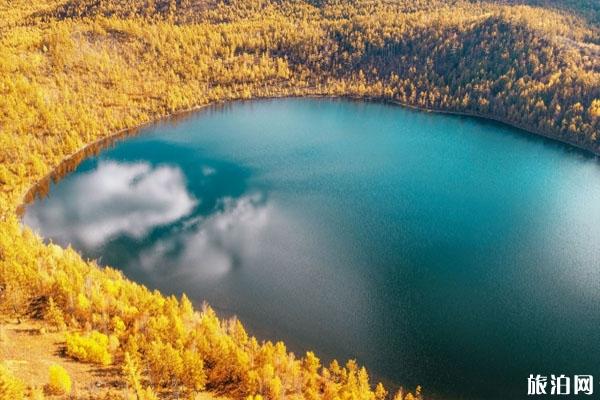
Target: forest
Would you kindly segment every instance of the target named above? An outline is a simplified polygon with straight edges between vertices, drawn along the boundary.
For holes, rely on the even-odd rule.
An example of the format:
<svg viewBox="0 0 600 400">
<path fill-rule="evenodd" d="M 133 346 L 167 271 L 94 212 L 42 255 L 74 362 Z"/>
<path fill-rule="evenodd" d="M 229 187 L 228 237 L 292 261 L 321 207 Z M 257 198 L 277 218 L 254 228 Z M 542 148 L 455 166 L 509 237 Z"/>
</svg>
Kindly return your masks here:
<svg viewBox="0 0 600 400">
<path fill-rule="evenodd" d="M 125 389 L 80 398 L 152 399 L 185 396 L 192 398 L 204 390 L 233 398 L 262 399 L 298 398 L 415 400 L 424 397 L 420 387 L 388 392 L 383 385 L 371 382 L 367 370 L 354 361 L 323 364 L 313 352 L 294 356 L 283 343 L 263 342 L 247 334 L 241 321 L 219 318 L 209 306 L 192 305 L 186 296 L 169 297 L 130 281 L 117 270 L 83 258 L 72 249 L 49 244 L 20 223 L 18 211 L 32 187 L 88 144 L 172 114 L 214 103 L 242 99 L 307 95 L 349 97 L 397 103 L 425 110 L 462 113 L 496 120 L 600 154 L 600 10 L 594 0 L 579 1 L 357 0 L 0 0 L 0 317 L 0 323 L 31 318 L 44 322 L 47 331 L 64 335 L 65 356 L 77 362 L 117 367 Z M 71 393 L 71 378 L 60 365 L 50 367 L 49 381 L 33 382 L 21 378 L 0 358 L 0 399 L 40 398 Z M 12 346 L 0 333 L 0 346 Z"/>
</svg>

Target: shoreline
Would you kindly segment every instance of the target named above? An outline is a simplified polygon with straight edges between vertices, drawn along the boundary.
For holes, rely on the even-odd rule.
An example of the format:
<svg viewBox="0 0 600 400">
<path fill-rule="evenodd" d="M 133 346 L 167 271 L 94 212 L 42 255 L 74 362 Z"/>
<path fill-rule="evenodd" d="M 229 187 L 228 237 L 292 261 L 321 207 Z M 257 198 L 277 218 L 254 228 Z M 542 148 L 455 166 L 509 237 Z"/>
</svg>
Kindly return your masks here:
<svg viewBox="0 0 600 400">
<path fill-rule="evenodd" d="M 536 128 L 524 125 L 499 117 L 472 112 L 466 112 L 437 109 L 420 108 L 395 101 L 390 101 L 389 103 L 403 107 L 419 111 L 441 114 L 463 116 L 474 118 L 477 118 L 489 121 L 493 121 L 513 128 L 521 130 L 530 134 L 543 137 L 550 140 L 564 144 L 583 151 L 596 158 L 600 158 L 600 146 L 598 149 L 590 148 L 567 139 L 561 138 Z"/>
<path fill-rule="evenodd" d="M 600 148 L 594 149 L 556 136 L 536 128 L 530 127 L 491 115 L 486 115 L 474 112 L 446 110 L 429 108 L 416 106 L 389 99 L 374 97 L 346 95 L 336 95 L 309 93 L 302 95 L 280 95 L 257 97 L 246 99 L 234 99 L 222 101 L 216 101 L 172 112 L 129 128 L 123 128 L 87 144 L 65 158 L 48 173 L 40 179 L 33 183 L 25 192 L 15 210 L 16 215 L 21 218 L 27 205 L 41 194 L 45 195 L 51 181 L 56 181 L 72 171 L 85 159 L 105 149 L 117 141 L 135 135 L 140 130 L 148 126 L 196 112 L 202 109 L 234 102 L 291 98 L 309 98 L 340 99 L 371 102 L 396 106 L 419 112 L 461 116 L 496 122 L 516 129 L 560 143 L 564 144 L 585 152 L 596 158 L 600 158 Z"/>
</svg>

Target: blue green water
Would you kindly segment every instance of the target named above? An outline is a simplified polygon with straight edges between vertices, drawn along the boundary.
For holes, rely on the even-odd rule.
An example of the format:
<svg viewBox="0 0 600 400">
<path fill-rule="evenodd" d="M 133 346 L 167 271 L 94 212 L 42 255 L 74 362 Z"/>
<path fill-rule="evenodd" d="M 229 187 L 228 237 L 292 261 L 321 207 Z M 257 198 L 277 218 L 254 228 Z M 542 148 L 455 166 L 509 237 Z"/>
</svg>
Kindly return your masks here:
<svg viewBox="0 0 600 400">
<path fill-rule="evenodd" d="M 313 348 L 323 360 L 355 358 L 378 378 L 392 384 L 423 385 L 426 396 L 471 399 L 509 399 L 526 397 L 528 374 L 595 374 L 600 381 L 600 161 L 577 150 L 491 122 L 462 117 L 428 114 L 380 104 L 318 99 L 286 99 L 235 103 L 202 111 L 181 120 L 159 123 L 83 162 L 77 170 L 52 186 L 48 197 L 29 205 L 23 220 L 53 242 L 72 245 L 86 256 L 120 268 L 131 278 L 167 293 L 186 293 L 198 304 L 205 300 L 224 315 L 237 315 L 249 329 L 263 339 L 283 339 L 295 352 Z"/>
</svg>

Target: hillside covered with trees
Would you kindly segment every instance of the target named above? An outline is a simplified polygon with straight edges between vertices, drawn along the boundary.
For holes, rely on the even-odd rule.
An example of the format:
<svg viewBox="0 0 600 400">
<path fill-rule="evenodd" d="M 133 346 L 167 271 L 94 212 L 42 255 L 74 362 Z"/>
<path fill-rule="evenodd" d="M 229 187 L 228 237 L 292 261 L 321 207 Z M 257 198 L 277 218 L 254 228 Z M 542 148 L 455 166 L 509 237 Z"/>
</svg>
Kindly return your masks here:
<svg viewBox="0 0 600 400">
<path fill-rule="evenodd" d="M 596 1 L 386 0 L 0 0 L 0 313 L 4 321 L 31 318 L 42 320 L 50 332 L 64 332 L 66 356 L 75 361 L 117 367 L 128 394 L 109 395 L 141 399 L 195 394 L 205 389 L 236 398 L 382 399 L 390 396 L 382 385 L 373 385 L 366 370 L 353 361 L 323 365 L 312 352 L 300 357 L 290 354 L 283 343 L 262 343 L 247 334 L 239 320 L 221 321 L 209 307 L 196 308 L 185 298 L 166 297 L 126 279 L 121 273 L 81 258 L 74 250 L 47 244 L 20 223 L 17 212 L 30 188 L 85 145 L 173 113 L 216 102 L 263 97 L 315 95 L 352 97 L 394 102 L 423 109 L 461 113 L 495 119 L 599 153 L 600 149 L 600 28 Z M 0 398 L 18 399 L 27 396 L 43 396 L 41 388 L 49 382 L 28 382 L 5 365 L 0 368 Z M 55 367 L 49 374 L 57 383 L 46 393 L 71 391 L 63 372 Z M 411 393 L 397 392 L 396 400 L 420 398 L 420 388 Z"/>
</svg>

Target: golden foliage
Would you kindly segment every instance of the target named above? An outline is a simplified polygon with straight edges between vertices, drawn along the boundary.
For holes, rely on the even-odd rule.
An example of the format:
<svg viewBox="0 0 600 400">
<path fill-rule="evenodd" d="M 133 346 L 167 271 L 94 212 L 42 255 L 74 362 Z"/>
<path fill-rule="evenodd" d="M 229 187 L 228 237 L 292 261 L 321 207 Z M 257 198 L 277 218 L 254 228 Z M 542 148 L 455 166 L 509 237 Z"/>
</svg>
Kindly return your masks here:
<svg viewBox="0 0 600 400">
<path fill-rule="evenodd" d="M 49 298 L 47 310 L 44 316 L 45 320 L 53 327 L 60 331 L 64 330 L 66 328 L 66 324 L 64 320 L 64 316 L 61 310 L 56 305 L 53 299 Z"/>
<path fill-rule="evenodd" d="M 69 356 L 81 361 L 95 363 L 103 365 L 108 365 L 112 363 L 112 358 L 109 347 L 110 340 L 108 336 L 96 331 L 92 331 L 92 332 L 84 336 L 77 333 L 69 334 L 71 333 L 66 334 L 66 351 Z"/>
<path fill-rule="evenodd" d="M 143 388 L 142 383 L 142 376 L 140 372 L 140 368 L 136 359 L 131 357 L 129 352 L 126 352 L 124 356 L 123 369 L 123 374 L 128 387 L 133 393 L 136 400 L 156 400 L 157 397 L 150 387 Z"/>
<path fill-rule="evenodd" d="M 72 384 L 71 379 L 68 373 L 64 368 L 56 364 L 54 364 L 49 367 L 49 381 L 46 386 L 46 390 L 49 394 L 60 395 L 67 395 L 71 393 Z"/>
<path fill-rule="evenodd" d="M 366 370 L 351 361 L 342 366 L 335 361 L 325 367 L 312 352 L 298 358 L 281 343 L 261 342 L 247 334 L 238 320 L 221 321 L 208 306 L 196 311 L 187 298 L 166 297 L 124 278 L 119 271 L 82 260 L 75 250 L 47 244 L 20 224 L 15 211 L 31 186 L 87 144 L 178 111 L 220 101 L 271 96 L 325 95 L 371 98 L 425 108 L 492 117 L 596 151 L 600 151 L 600 71 L 598 65 L 600 35 L 597 26 L 574 14 L 535 7 L 456 0 L 450 6 L 443 0 L 355 1 L 187 0 L 121 0 L 0 1 L 0 280 L 2 312 L 25 315 L 33 299 L 48 299 L 44 317 L 53 328 L 92 332 L 67 334 L 67 352 L 76 359 L 104 364 L 123 359 L 123 373 L 136 398 L 157 398 L 153 389 L 191 392 L 206 388 L 241 398 L 269 398 L 379 399 L 388 396 L 382 384 L 373 388 Z M 59 366 L 50 370 L 57 387 L 70 392 L 70 379 Z M 421 399 L 420 388 L 414 393 L 397 393 L 395 399 Z M 560 7 L 574 8 L 571 1 Z"/>
<path fill-rule="evenodd" d="M 25 385 L 18 379 L 13 376 L 5 365 L 0 364 L 0 399 L 20 400 L 24 398 L 24 393 Z"/>
<path fill-rule="evenodd" d="M 600 99 L 594 99 L 592 102 L 588 112 L 592 118 L 600 118 Z"/>
</svg>

